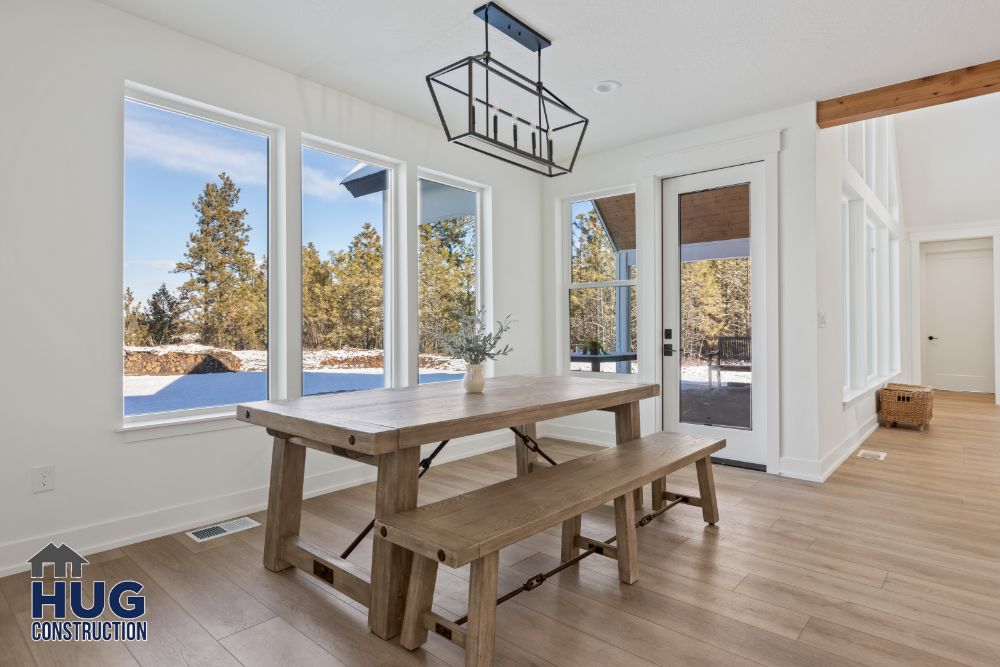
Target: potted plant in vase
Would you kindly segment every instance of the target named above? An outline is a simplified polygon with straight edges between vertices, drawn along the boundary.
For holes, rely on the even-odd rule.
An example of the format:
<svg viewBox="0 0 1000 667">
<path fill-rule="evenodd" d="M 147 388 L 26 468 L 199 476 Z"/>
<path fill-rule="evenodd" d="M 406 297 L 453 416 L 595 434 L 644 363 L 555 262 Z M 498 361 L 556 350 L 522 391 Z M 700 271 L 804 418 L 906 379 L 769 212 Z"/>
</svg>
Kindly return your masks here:
<svg viewBox="0 0 1000 667">
<path fill-rule="evenodd" d="M 467 314 L 461 318 L 457 332 L 453 335 L 443 336 L 443 346 L 446 352 L 453 357 L 462 359 L 467 365 L 462 385 L 467 393 L 479 393 L 484 390 L 486 378 L 483 364 L 500 356 L 505 356 L 514 350 L 508 345 L 499 346 L 503 335 L 509 331 L 512 323 L 510 313 L 501 321 L 497 321 L 495 330 L 491 333 L 487 327 L 485 307 L 472 314 Z"/>
</svg>

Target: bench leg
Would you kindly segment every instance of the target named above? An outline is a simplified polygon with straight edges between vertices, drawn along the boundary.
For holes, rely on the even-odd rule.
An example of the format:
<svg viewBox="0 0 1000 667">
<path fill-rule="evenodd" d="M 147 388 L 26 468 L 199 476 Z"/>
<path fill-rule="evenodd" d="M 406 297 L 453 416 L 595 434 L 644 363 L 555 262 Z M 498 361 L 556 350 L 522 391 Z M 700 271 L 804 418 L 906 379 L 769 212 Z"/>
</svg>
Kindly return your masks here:
<svg viewBox="0 0 1000 667">
<path fill-rule="evenodd" d="M 422 621 L 423 613 L 431 611 L 433 603 L 433 597 L 438 569 L 438 562 L 420 555 L 414 555 L 400 638 L 400 644 L 408 650 L 414 650 L 426 642 L 428 633 Z"/>
<path fill-rule="evenodd" d="M 719 514 L 712 465 L 709 456 L 696 461 L 696 467 L 704 520 L 711 525 L 715 525 L 719 520 Z"/>
<path fill-rule="evenodd" d="M 300 527 L 306 447 L 290 444 L 287 440 L 275 437 L 273 446 L 266 527 L 265 528 L 264 566 L 275 573 L 293 566 L 280 558 L 282 544 L 287 537 L 298 535 Z"/>
<path fill-rule="evenodd" d="M 582 516 L 578 515 L 562 523 L 561 559 L 562 563 L 570 560 L 578 555 L 579 550 L 575 545 L 576 538 L 580 536 L 582 529 Z"/>
<path fill-rule="evenodd" d="M 631 492 L 618 497 L 614 500 L 617 543 L 617 558 L 620 582 L 634 584 L 638 579 L 637 545 L 634 496 Z"/>
<path fill-rule="evenodd" d="M 487 667 L 493 664 L 496 618 L 496 600 L 498 576 L 499 552 L 494 552 L 471 562 L 468 619 L 466 642 L 466 659 L 465 663 L 467 667 Z"/>
<path fill-rule="evenodd" d="M 657 511 L 665 507 L 666 503 L 665 495 L 666 491 L 666 480 L 665 477 L 653 481 L 651 486 L 652 498 L 652 510 Z"/>
<path fill-rule="evenodd" d="M 526 447 L 521 439 L 515 435 L 515 450 L 517 475 L 521 476 L 532 472 L 538 458 L 536 453 Z M 525 434 L 534 438 L 537 433 L 536 425 L 532 423 L 518 426 L 518 430 Z"/>
</svg>

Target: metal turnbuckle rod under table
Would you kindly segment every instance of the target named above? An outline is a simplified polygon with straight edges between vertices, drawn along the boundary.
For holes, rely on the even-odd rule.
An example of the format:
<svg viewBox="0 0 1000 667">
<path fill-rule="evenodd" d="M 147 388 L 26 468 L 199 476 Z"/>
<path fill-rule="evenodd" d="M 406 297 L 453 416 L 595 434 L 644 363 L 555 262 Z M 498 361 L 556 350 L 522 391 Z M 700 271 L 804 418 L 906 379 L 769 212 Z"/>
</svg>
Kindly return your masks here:
<svg viewBox="0 0 1000 667">
<path fill-rule="evenodd" d="M 524 446 L 531 451 L 536 453 L 543 457 L 550 465 L 554 466 L 558 464 L 543 451 L 537 441 L 531 436 L 521 432 L 515 427 L 510 427 L 510 430 L 519 438 L 520 438 Z"/>
<path fill-rule="evenodd" d="M 375 521 L 374 517 L 365 528 L 354 539 L 342 553 L 340 557 L 346 559 L 374 528 Z M 430 467 L 434 459 L 449 442 L 451 440 L 444 440 L 438 444 L 429 456 L 420 461 L 420 470 L 418 473 L 418 481 L 425 474 Z"/>
</svg>

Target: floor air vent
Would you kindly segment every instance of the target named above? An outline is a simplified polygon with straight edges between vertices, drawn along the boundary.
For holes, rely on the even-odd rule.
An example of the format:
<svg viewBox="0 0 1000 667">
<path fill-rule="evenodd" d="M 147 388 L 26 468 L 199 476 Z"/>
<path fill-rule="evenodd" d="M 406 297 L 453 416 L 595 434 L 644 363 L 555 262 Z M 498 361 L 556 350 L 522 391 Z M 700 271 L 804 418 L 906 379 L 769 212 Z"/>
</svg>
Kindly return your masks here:
<svg viewBox="0 0 1000 667">
<path fill-rule="evenodd" d="M 191 539 L 199 543 L 259 526 L 260 524 L 256 521 L 247 517 L 237 519 L 191 531 L 186 533 Z"/>
<path fill-rule="evenodd" d="M 884 461 L 887 455 L 885 452 L 881 452 L 863 449 L 858 452 L 857 457 L 867 459 L 880 461 Z"/>
</svg>

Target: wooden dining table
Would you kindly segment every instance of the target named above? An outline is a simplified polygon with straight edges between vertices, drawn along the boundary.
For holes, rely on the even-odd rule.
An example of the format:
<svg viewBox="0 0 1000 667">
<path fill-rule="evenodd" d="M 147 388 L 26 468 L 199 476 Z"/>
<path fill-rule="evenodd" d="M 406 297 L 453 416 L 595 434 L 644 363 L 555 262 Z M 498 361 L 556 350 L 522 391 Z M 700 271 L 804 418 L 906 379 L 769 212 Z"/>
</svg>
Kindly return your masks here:
<svg viewBox="0 0 1000 667">
<path fill-rule="evenodd" d="M 377 469 L 375 519 L 416 507 L 422 445 L 438 443 L 437 452 L 449 440 L 504 429 L 514 429 L 516 474 L 528 474 L 538 462 L 534 442 L 538 422 L 598 409 L 615 413 L 615 441 L 620 444 L 640 437 L 639 400 L 659 395 L 659 385 L 580 378 L 518 375 L 490 378 L 483 393 L 465 393 L 461 382 L 440 382 L 404 388 L 368 390 L 248 403 L 237 406 L 237 419 L 263 427 L 274 437 L 263 565 L 274 572 L 297 566 L 369 608 L 368 624 L 371 631 L 387 640 L 400 632 L 412 554 L 375 534 L 370 572 L 324 546 L 312 544 L 299 535 L 306 449 L 312 449 L 372 465 Z"/>
</svg>

